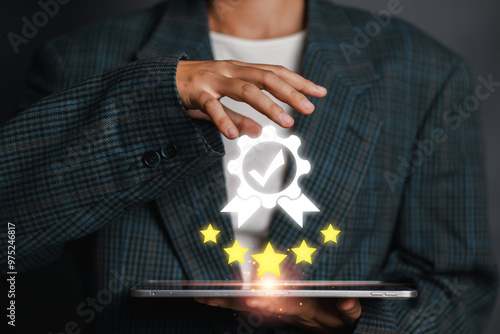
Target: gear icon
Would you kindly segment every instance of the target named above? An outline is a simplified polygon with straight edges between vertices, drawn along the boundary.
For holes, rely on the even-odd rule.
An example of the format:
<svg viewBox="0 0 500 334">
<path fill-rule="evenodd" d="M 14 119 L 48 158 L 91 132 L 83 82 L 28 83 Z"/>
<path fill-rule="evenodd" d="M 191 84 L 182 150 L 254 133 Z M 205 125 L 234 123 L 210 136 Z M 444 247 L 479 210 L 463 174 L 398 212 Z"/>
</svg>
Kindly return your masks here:
<svg viewBox="0 0 500 334">
<path fill-rule="evenodd" d="M 262 131 L 262 135 L 257 138 L 251 138 L 247 136 L 243 136 L 239 138 L 237 144 L 240 149 L 240 154 L 235 160 L 231 160 L 228 164 L 228 172 L 235 175 L 240 179 L 240 185 L 237 191 L 237 195 L 221 212 L 238 212 L 238 225 L 239 227 L 256 211 L 262 206 L 268 209 L 274 208 L 278 203 L 302 228 L 302 213 L 305 211 L 320 211 L 302 192 L 297 182 L 301 176 L 309 173 L 311 166 L 308 161 L 300 158 L 298 152 L 301 142 L 297 136 L 292 135 L 287 138 L 282 138 L 278 136 L 276 129 L 272 126 L 265 126 Z M 262 143 L 268 142 L 279 144 L 287 148 L 292 154 L 296 164 L 296 172 L 292 181 L 286 188 L 276 193 L 264 193 L 255 189 L 249 184 L 244 176 L 244 172 L 243 167 L 245 158 L 251 149 Z"/>
<path fill-rule="evenodd" d="M 294 199 L 298 198 L 301 194 L 301 190 L 298 185 L 298 179 L 303 175 L 308 173 L 311 167 L 309 162 L 300 158 L 298 154 L 298 149 L 301 144 L 299 137 L 293 135 L 287 138 L 282 138 L 278 136 L 275 128 L 271 126 L 267 126 L 263 128 L 261 137 L 255 138 L 251 138 L 247 136 L 242 136 L 237 143 L 241 151 L 239 157 L 233 160 L 228 163 L 228 171 L 233 174 L 239 177 L 240 181 L 240 185 L 237 191 L 240 198 L 247 199 L 254 196 L 260 199 L 262 206 L 269 209 L 275 207 L 279 198 L 285 196 Z M 251 187 L 244 176 L 243 167 L 243 163 L 248 153 L 253 147 L 266 142 L 278 143 L 288 148 L 293 155 L 297 166 L 295 177 L 288 187 L 277 193 L 270 194 L 261 192 Z"/>
</svg>

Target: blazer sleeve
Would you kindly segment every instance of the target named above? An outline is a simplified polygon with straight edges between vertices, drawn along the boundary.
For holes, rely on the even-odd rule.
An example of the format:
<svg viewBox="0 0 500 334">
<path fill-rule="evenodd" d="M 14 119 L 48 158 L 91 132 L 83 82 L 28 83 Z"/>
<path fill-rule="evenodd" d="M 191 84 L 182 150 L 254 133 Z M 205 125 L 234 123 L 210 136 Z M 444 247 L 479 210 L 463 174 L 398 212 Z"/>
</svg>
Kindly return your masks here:
<svg viewBox="0 0 500 334">
<path fill-rule="evenodd" d="M 66 74 L 66 66 L 55 51 L 48 46 L 37 60 L 33 78 L 30 82 L 38 101 L 21 111 L 0 128 L 0 219 L 4 227 L 9 222 L 15 225 L 16 269 L 29 268 L 51 260 L 58 254 L 65 243 L 86 236 L 113 221 L 136 204 L 157 198 L 173 184 L 220 159 L 222 153 L 207 142 L 194 121 L 187 116 L 177 91 L 175 77 L 178 62 L 184 54 L 140 60 L 99 73 L 70 88 L 58 90 L 58 83 Z M 1 267 L 6 269 L 8 235 L 2 232 L 0 236 Z M 162 156 L 162 147 L 167 148 Z"/>
<path fill-rule="evenodd" d="M 413 281 L 419 294 L 418 299 L 388 301 L 380 300 L 362 300 L 363 311 L 355 333 L 479 333 L 493 307 L 497 286 L 497 274 L 492 257 L 486 214 L 485 174 L 479 116 L 468 70 L 463 63 L 458 63 L 449 74 L 432 103 L 420 128 L 420 154 L 411 155 L 413 169 L 408 168 L 401 203 L 398 226 L 384 272 L 389 281 Z M 435 138 L 435 145 L 424 146 L 425 138 Z"/>
</svg>

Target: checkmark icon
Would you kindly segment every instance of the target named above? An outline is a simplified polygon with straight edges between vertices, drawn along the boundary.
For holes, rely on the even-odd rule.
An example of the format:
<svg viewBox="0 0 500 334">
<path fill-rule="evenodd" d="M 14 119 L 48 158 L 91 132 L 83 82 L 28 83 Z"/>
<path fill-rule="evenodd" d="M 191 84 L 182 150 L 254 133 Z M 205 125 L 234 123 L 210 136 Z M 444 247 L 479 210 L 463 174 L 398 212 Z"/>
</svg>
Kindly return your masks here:
<svg viewBox="0 0 500 334">
<path fill-rule="evenodd" d="M 262 186 L 266 186 L 265 185 L 274 172 L 280 167 L 285 164 L 284 158 L 282 149 L 280 150 L 273 160 L 263 176 L 258 172 L 255 170 L 250 171 L 249 174 L 251 176 Z"/>
</svg>

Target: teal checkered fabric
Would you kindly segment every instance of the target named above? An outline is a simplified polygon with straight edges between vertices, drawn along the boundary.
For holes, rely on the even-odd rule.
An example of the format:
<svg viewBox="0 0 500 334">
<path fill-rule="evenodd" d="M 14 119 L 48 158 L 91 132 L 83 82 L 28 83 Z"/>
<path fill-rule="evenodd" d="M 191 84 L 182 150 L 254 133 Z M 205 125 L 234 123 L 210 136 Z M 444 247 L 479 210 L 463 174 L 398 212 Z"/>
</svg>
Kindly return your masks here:
<svg viewBox="0 0 500 334">
<path fill-rule="evenodd" d="M 77 316 L 97 333 L 226 333 L 251 332 L 303 333 L 294 327 L 265 328 L 249 315 L 200 305 L 190 300 L 145 300 L 128 297 L 129 287 L 145 279 L 239 280 L 239 267 L 230 265 L 222 248 L 232 244 L 233 233 L 228 214 L 219 213 L 226 203 L 222 159 L 224 153 L 218 130 L 209 123 L 188 118 L 175 86 L 176 65 L 180 59 L 212 60 L 205 1 L 165 1 L 154 8 L 96 24 L 51 41 L 39 53 L 29 79 L 31 90 L 28 104 L 0 128 L 0 220 L 16 224 L 18 266 L 28 269 L 53 261 L 67 246 L 79 249 L 88 295 L 102 301 L 105 306 L 92 314 L 86 307 L 76 308 Z M 414 283 L 420 297 L 409 300 L 362 300 L 363 311 L 355 333 L 478 333 L 492 309 L 497 283 L 487 226 L 483 156 L 477 108 L 469 103 L 474 93 L 467 65 L 457 56 L 415 28 L 394 18 L 384 27 L 371 13 L 340 7 L 323 0 L 307 1 L 307 37 L 301 75 L 329 89 L 326 98 L 312 100 L 317 109 L 310 117 L 295 113 L 294 133 L 301 138 L 300 155 L 311 163 L 312 171 L 298 181 L 303 191 L 322 212 L 307 215 L 302 229 L 280 210 L 275 211 L 267 237 L 277 251 L 291 255 L 281 264 L 282 278 L 313 280 L 387 280 Z M 312 264 L 297 264 L 289 248 L 299 246 L 302 240 L 316 249 Z M 143 162 L 147 152 L 160 152 L 163 144 L 175 144 L 178 153 L 149 166 Z M 211 222 L 220 231 L 218 242 L 204 244 L 200 232 Z M 321 231 L 331 224 L 342 231 L 337 244 L 323 242 Z M 1 268 L 6 268 L 7 235 L 0 234 Z"/>
</svg>

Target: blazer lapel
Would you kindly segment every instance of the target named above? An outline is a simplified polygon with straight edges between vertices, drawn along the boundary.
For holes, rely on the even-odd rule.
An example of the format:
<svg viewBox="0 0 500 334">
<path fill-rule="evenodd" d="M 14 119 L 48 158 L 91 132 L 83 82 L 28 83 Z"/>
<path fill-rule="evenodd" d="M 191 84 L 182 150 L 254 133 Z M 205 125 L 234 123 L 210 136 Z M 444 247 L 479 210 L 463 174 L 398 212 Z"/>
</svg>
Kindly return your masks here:
<svg viewBox="0 0 500 334">
<path fill-rule="evenodd" d="M 294 116 L 296 120 L 293 132 L 303 141 L 298 154 L 311 163 L 311 172 L 299 180 L 302 191 L 322 212 L 316 213 L 305 213 L 304 228 L 299 227 L 288 215 L 278 208 L 272 221 L 269 232 L 269 238 L 272 244 L 282 251 L 299 246 L 304 239 L 310 247 L 318 248 L 313 255 L 313 265 L 304 262 L 295 264 L 295 256 L 288 256 L 282 263 L 282 277 L 290 279 L 333 279 L 333 277 L 321 277 L 322 258 L 328 253 L 334 252 L 341 243 L 331 246 L 323 247 L 324 241 L 320 230 L 326 229 L 330 223 L 342 230 L 346 213 L 357 194 L 371 158 L 382 124 L 371 110 L 367 96 L 362 92 L 378 79 L 376 74 L 363 49 L 357 54 L 353 54 L 350 61 L 345 57 L 340 47 L 341 43 L 353 44 L 355 38 L 352 26 L 342 9 L 326 1 L 309 1 L 306 48 L 304 52 L 301 75 L 316 83 L 325 86 L 328 90 L 327 96 L 321 99 L 312 98 L 317 110 L 311 115 L 306 116 L 296 112 Z M 288 171 L 287 177 L 293 177 Z"/>
</svg>

